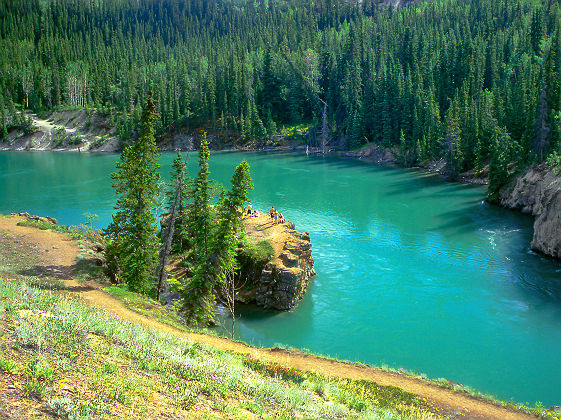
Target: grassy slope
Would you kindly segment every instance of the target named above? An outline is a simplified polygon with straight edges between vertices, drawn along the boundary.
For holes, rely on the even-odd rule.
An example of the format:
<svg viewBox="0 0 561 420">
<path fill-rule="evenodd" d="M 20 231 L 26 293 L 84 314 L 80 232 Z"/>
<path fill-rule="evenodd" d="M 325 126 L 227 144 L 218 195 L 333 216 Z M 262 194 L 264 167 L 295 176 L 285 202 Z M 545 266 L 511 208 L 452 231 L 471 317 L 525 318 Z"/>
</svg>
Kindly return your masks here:
<svg viewBox="0 0 561 420">
<path fill-rule="evenodd" d="M 371 382 L 330 379 L 259 361 L 247 356 L 226 352 L 146 329 L 56 293 L 35 288 L 20 280 L 0 280 L 0 388 L 4 396 L 0 410 L 16 407 L 28 415 L 54 414 L 76 416 L 92 415 L 141 417 L 186 416 L 247 418 L 252 416 L 263 417 L 347 418 L 351 417 L 382 418 L 437 417 L 437 410 L 421 399 L 394 387 L 381 387 Z"/>
</svg>

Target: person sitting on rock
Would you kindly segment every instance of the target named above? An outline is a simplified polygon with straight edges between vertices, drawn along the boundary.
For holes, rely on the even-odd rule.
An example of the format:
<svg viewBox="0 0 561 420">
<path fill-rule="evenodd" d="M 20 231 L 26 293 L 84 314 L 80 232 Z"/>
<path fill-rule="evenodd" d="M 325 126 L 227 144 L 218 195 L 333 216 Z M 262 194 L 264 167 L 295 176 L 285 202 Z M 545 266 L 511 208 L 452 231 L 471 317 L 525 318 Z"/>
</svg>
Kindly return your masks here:
<svg viewBox="0 0 561 420">
<path fill-rule="evenodd" d="M 259 214 L 257 210 L 253 211 L 252 217 L 259 217 Z"/>
<path fill-rule="evenodd" d="M 279 213 L 278 220 L 279 218 L 279 223 L 284 223 L 285 221 L 284 217 L 282 213 Z"/>
</svg>

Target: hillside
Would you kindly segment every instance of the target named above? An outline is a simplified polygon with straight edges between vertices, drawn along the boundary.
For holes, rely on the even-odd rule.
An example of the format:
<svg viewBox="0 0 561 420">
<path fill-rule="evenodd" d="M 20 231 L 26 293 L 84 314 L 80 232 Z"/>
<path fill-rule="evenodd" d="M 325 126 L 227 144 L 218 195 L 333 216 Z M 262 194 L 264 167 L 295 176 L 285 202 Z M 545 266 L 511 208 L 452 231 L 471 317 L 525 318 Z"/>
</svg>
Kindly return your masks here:
<svg viewBox="0 0 561 420">
<path fill-rule="evenodd" d="M 4 142 L 10 129 L 19 125 L 16 115 L 23 110 L 43 114 L 70 107 L 104 109 L 115 114 L 113 125 L 121 142 L 127 143 L 139 128 L 142 104 L 151 90 L 158 103 L 157 134 L 170 149 L 189 138 L 173 138 L 182 133 L 213 132 L 219 149 L 224 143 L 239 146 L 255 143 L 266 146 L 283 133 L 305 125 L 307 146 L 351 150 L 370 144 L 400 151 L 399 159 L 406 167 L 425 161 L 445 161 L 453 175 L 490 166 L 492 193 L 503 184 L 508 164 L 543 161 L 561 145 L 561 90 L 558 82 L 561 72 L 561 9 L 559 1 L 518 0 L 507 2 L 462 0 L 413 2 L 401 0 L 331 1 L 186 1 L 137 2 L 133 0 L 69 1 L 12 0 L 2 3 L 0 17 L 0 137 Z"/>
<path fill-rule="evenodd" d="M 0 415 L 17 418 L 96 415 L 152 418 L 164 416 L 238 418 L 265 417 L 347 418 L 360 417 L 389 418 L 440 418 L 444 415 L 456 418 L 526 419 L 533 418 L 511 406 L 506 408 L 407 374 L 371 368 L 364 365 L 321 358 L 294 350 L 260 349 L 213 336 L 185 331 L 132 311 L 122 302 L 100 289 L 101 285 L 79 262 L 90 254 L 87 241 L 74 239 L 65 234 L 28 226 L 19 216 L 0 217 L 0 327 L 0 346 L 2 350 L 0 360 Z M 146 302 L 144 309 L 159 304 Z"/>
</svg>

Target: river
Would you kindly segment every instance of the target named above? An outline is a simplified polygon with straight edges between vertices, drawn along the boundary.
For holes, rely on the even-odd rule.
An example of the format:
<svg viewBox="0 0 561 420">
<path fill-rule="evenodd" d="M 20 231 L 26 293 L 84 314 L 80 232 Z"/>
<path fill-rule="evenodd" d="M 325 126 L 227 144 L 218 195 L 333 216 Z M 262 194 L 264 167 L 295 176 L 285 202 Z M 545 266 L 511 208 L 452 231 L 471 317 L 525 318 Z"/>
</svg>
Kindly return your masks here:
<svg viewBox="0 0 561 420">
<path fill-rule="evenodd" d="M 417 171 L 373 166 L 359 161 L 290 154 L 214 153 L 211 157 L 211 176 L 227 185 L 236 164 L 245 158 L 250 164 L 255 188 L 251 195 L 254 208 L 266 210 L 273 205 L 301 231 L 310 231 L 317 275 L 312 281 L 305 297 L 294 311 L 281 313 L 264 312 L 252 307 L 243 308 L 237 326 L 238 338 L 255 345 L 294 347 L 342 359 L 425 373 L 430 378 L 444 377 L 503 399 L 533 403 L 540 400 L 546 406 L 561 403 L 561 265 L 531 252 L 532 218 L 485 204 L 485 190 L 481 187 L 453 184 Z M 99 214 L 98 227 L 107 226 L 115 199 L 109 177 L 119 156 L 97 154 L 0 152 L 0 213 L 22 211 L 56 217 L 63 224 L 85 223 L 84 212 Z M 168 175 L 175 154 L 161 155 L 162 173 Z M 189 174 L 196 174 L 197 154 L 189 155 Z"/>
</svg>

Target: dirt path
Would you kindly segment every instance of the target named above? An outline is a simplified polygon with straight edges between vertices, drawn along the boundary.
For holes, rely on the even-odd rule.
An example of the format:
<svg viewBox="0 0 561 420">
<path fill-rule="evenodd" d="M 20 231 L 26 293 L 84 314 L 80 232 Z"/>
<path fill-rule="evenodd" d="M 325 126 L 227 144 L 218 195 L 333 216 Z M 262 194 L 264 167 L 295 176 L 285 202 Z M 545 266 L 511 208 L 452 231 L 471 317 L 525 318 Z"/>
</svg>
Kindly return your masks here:
<svg viewBox="0 0 561 420">
<path fill-rule="evenodd" d="M 36 246 L 41 258 L 38 265 L 64 282 L 66 289 L 81 296 L 85 301 L 115 314 L 122 318 L 139 324 L 149 328 L 167 332 L 186 339 L 210 345 L 220 349 L 251 355 L 262 360 L 290 366 L 297 369 L 319 373 L 323 375 L 343 378 L 372 380 L 381 385 L 389 385 L 398 387 L 427 399 L 437 406 L 449 413 L 456 413 L 457 418 L 508 420 L 510 419 L 530 419 L 534 417 L 481 401 L 461 393 L 429 384 L 423 381 L 402 375 L 373 368 L 351 365 L 297 352 L 291 352 L 280 349 L 265 349 L 252 347 L 225 339 L 201 334 L 187 333 L 129 310 L 123 303 L 101 290 L 100 285 L 94 282 L 77 282 L 72 276 L 80 250 L 76 242 L 63 235 L 50 231 L 16 225 L 23 218 L 17 217 L 0 217 L 0 232 L 9 235 L 12 239 Z M 275 228 L 263 235 L 282 235 L 282 228 Z M 254 221 L 261 225 L 264 220 L 258 218 Z"/>
</svg>

